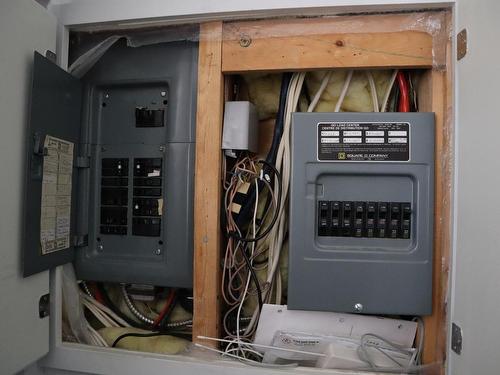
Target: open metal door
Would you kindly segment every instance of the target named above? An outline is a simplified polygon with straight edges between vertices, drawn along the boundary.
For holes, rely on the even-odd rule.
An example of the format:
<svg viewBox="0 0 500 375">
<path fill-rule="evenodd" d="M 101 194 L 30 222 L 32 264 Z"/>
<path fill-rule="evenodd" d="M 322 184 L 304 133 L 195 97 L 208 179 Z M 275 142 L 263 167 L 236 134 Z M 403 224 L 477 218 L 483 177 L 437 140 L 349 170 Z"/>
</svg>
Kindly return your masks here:
<svg viewBox="0 0 500 375">
<path fill-rule="evenodd" d="M 498 193 L 500 186 L 500 169 L 499 144 L 500 136 L 499 103 L 500 76 L 498 68 L 500 53 L 497 40 L 500 35 L 500 2 L 496 0 L 458 0 L 456 24 L 458 60 L 456 64 L 457 83 L 456 112 L 457 135 L 456 148 L 457 162 L 456 169 L 455 226 L 454 266 L 453 270 L 448 375 L 498 375 L 500 371 L 499 363 L 500 347 L 497 342 L 499 337 L 500 297 L 500 232 L 499 228 L 500 204 Z"/>
<path fill-rule="evenodd" d="M 47 271 L 23 279 L 21 251 L 23 241 L 22 237 L 23 199 L 25 168 L 25 143 L 32 78 L 33 50 L 44 54 L 48 50 L 54 51 L 56 44 L 56 20 L 41 6 L 32 0 L 0 1 L 0 4 L 0 95 L 0 150 L 1 154 L 0 171 L 0 236 L 1 240 L 0 253 L 0 325 L 1 329 L 0 352 L 0 374 L 14 374 L 48 352 L 49 318 L 39 318 L 39 300 L 49 292 L 49 275 Z"/>
<path fill-rule="evenodd" d="M 83 240 L 75 236 L 76 218 L 76 194 L 78 183 L 76 168 L 80 160 L 80 122 L 82 85 L 80 81 L 37 52 L 35 52 L 33 66 L 33 82 L 31 94 L 30 116 L 26 148 L 26 180 L 24 204 L 23 257 L 23 275 L 26 277 L 74 260 L 74 246 Z"/>
</svg>

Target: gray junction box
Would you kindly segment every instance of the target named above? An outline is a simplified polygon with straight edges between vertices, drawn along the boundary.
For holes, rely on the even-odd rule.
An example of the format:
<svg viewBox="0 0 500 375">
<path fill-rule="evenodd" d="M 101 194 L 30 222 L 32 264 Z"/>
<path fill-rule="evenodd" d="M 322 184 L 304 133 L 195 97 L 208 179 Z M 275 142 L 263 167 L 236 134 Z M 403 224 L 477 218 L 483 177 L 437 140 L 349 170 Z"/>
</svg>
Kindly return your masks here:
<svg viewBox="0 0 500 375">
<path fill-rule="evenodd" d="M 127 47 L 124 40 L 112 46 L 80 81 L 40 55 L 35 54 L 33 92 L 28 143 L 27 199 L 25 211 L 24 276 L 73 260 L 78 277 L 85 280 L 134 283 L 187 288 L 192 288 L 194 160 L 198 45 L 194 42 L 180 41 L 150 45 L 135 48 Z M 70 247 L 44 254 L 40 251 L 41 233 L 40 203 L 42 184 L 46 179 L 41 170 L 46 161 L 42 145 L 49 135 L 74 144 L 71 202 Z"/>
<path fill-rule="evenodd" d="M 432 276 L 434 192 L 434 113 L 294 113 L 292 119 L 292 160 L 290 206 L 290 243 L 288 305 L 291 309 L 367 313 L 374 314 L 425 315 L 432 312 Z"/>
</svg>

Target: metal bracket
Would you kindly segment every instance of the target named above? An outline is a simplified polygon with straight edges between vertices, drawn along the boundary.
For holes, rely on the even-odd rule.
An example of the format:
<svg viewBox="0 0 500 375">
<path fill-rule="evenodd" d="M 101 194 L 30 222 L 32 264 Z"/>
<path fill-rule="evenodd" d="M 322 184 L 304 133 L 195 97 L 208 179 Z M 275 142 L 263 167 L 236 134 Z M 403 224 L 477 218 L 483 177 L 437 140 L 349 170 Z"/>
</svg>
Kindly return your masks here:
<svg viewBox="0 0 500 375">
<path fill-rule="evenodd" d="M 74 167 L 77 168 L 89 168 L 90 166 L 90 157 L 86 156 L 78 156 L 80 157 L 76 157 L 74 161 Z"/>
<path fill-rule="evenodd" d="M 39 302 L 39 316 L 40 318 L 44 318 L 50 315 L 50 294 L 45 294 L 40 297 Z"/>
<path fill-rule="evenodd" d="M 47 156 L 48 154 L 48 150 L 44 145 L 44 137 L 41 133 L 37 132 L 35 132 L 33 136 L 34 140 L 34 145 L 33 152 L 35 155 L 42 156 Z"/>
<path fill-rule="evenodd" d="M 88 234 L 84 234 L 86 235 L 77 235 L 73 236 L 73 246 L 76 247 L 83 247 L 88 246 Z"/>
<path fill-rule="evenodd" d="M 452 322 L 451 343 L 451 348 L 456 354 L 460 355 L 462 350 L 462 345 L 463 341 L 462 334 L 462 329 L 457 324 L 453 323 Z"/>
<path fill-rule="evenodd" d="M 467 53 L 467 31 L 464 27 L 457 35 L 457 60 L 461 60 Z"/>
</svg>

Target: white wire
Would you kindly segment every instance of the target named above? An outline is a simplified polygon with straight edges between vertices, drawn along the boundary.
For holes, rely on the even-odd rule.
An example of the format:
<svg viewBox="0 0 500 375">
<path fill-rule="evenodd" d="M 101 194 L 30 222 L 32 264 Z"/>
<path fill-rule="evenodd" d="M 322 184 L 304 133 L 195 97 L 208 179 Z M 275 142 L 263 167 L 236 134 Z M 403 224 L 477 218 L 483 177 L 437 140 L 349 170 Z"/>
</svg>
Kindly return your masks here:
<svg viewBox="0 0 500 375">
<path fill-rule="evenodd" d="M 124 327 L 132 327 L 110 309 L 99 302 L 97 300 L 93 299 L 81 291 L 80 292 L 80 296 L 84 299 L 88 301 L 105 313 L 111 318 L 119 324 Z"/>
<path fill-rule="evenodd" d="M 241 344 L 251 346 L 257 348 L 269 349 L 287 352 L 305 354 L 309 354 L 313 356 L 324 357 L 327 355 L 323 353 L 318 353 L 305 351 L 301 350 L 285 348 L 277 347 L 269 345 L 251 343 L 241 342 Z M 205 336 L 197 336 L 198 339 L 228 343 L 236 343 L 235 340 L 222 339 Z"/>
<path fill-rule="evenodd" d="M 393 86 L 398 72 L 398 69 L 395 69 L 392 74 L 387 88 L 383 98 L 382 104 L 380 110 L 382 112 L 386 112 L 386 109 L 387 105 L 390 95 Z"/>
<path fill-rule="evenodd" d="M 87 301 L 83 300 L 83 304 L 105 327 L 115 327 L 119 325 L 115 323 L 116 322 L 113 322 L 98 310 L 95 306 L 91 304 Z"/>
<path fill-rule="evenodd" d="M 370 90 L 372 98 L 373 110 L 375 112 L 379 112 L 379 109 L 378 100 L 376 88 L 372 73 L 370 71 L 366 71 L 366 73 L 370 87 Z"/>
<path fill-rule="evenodd" d="M 353 70 L 349 70 L 344 82 L 344 84 L 340 95 L 335 107 L 334 112 L 339 112 L 342 104 L 347 93 L 353 74 Z"/>
<path fill-rule="evenodd" d="M 193 344 L 196 347 L 202 348 L 206 350 L 218 353 L 222 355 L 222 356 L 226 356 L 237 359 L 246 363 L 260 367 L 269 368 L 288 368 L 297 367 L 298 365 L 297 363 L 287 364 L 282 365 L 278 364 L 269 364 L 263 363 L 253 360 L 236 355 L 230 353 L 226 353 L 223 351 L 213 348 L 197 343 Z"/>
<path fill-rule="evenodd" d="M 251 274 L 250 270 L 248 270 L 247 280 L 241 301 L 238 307 L 236 324 L 237 326 L 236 333 L 238 344 L 238 348 L 241 349 L 240 340 L 240 321 L 241 311 L 245 301 L 252 275 Z M 256 233 L 256 221 L 259 199 L 259 194 L 258 179 L 255 179 L 255 193 L 256 191 L 255 206 L 253 215 L 252 228 L 253 233 L 252 235 L 255 239 Z M 255 242 L 252 242 L 251 245 L 252 251 L 251 249 L 250 263 L 253 264 L 253 257 L 255 249 Z M 245 252 L 245 249 L 240 250 Z"/>
<path fill-rule="evenodd" d="M 321 96 L 326 88 L 333 73 L 333 71 L 328 71 L 323 78 L 320 87 L 316 93 L 309 106 L 307 110 L 307 112 L 313 112 L 316 107 L 318 102 L 319 102 Z"/>
<path fill-rule="evenodd" d="M 98 346 L 109 347 L 109 346 L 102 336 L 87 322 L 87 328 L 98 344 Z"/>
</svg>

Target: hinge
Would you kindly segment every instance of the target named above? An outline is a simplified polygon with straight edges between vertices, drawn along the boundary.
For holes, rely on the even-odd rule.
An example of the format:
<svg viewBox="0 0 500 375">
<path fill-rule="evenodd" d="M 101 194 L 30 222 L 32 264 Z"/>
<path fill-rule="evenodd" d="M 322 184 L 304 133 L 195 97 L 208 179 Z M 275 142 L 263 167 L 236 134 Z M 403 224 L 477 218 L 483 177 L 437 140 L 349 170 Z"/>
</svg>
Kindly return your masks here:
<svg viewBox="0 0 500 375">
<path fill-rule="evenodd" d="M 50 294 L 45 294 L 40 297 L 39 302 L 39 317 L 42 318 L 49 316 L 50 312 Z"/>
<path fill-rule="evenodd" d="M 76 247 L 83 247 L 88 246 L 88 234 L 84 234 L 86 235 L 77 235 L 73 236 L 73 246 Z"/>
<path fill-rule="evenodd" d="M 74 167 L 77 168 L 89 168 L 90 166 L 90 157 L 86 156 L 79 156 L 75 158 L 74 163 Z"/>
<path fill-rule="evenodd" d="M 52 63 L 56 64 L 57 62 L 57 55 L 53 51 L 47 50 L 46 49 L 45 57 L 51 61 Z"/>
<path fill-rule="evenodd" d="M 464 27 L 457 35 L 457 42 L 456 40 L 457 46 L 457 60 L 461 60 L 467 53 L 467 31 Z"/>
<path fill-rule="evenodd" d="M 41 133 L 37 132 L 35 132 L 33 136 L 34 145 L 33 149 L 33 153 L 36 155 L 41 156 L 47 156 L 48 154 L 48 150 L 44 145 L 44 137 Z"/>
<path fill-rule="evenodd" d="M 462 331 L 461 327 L 454 323 L 452 323 L 451 342 L 451 348 L 456 354 L 460 355 L 462 350 L 463 339 L 462 335 Z"/>
</svg>

